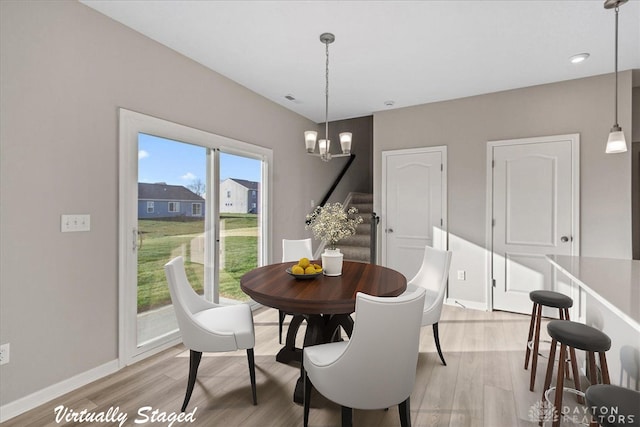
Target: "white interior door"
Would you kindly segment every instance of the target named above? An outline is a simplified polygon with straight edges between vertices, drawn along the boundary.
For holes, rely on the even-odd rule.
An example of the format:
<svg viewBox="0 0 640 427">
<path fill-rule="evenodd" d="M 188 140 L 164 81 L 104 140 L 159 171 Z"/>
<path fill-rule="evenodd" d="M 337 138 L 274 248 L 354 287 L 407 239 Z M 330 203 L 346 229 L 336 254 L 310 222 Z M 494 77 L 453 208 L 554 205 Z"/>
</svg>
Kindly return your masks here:
<svg viewBox="0 0 640 427">
<path fill-rule="evenodd" d="M 426 245 L 438 248 L 446 248 L 446 147 L 426 147 L 428 148 L 386 151 L 382 153 L 382 179 L 383 185 L 381 201 L 382 205 L 382 264 L 401 272 L 410 280 L 417 272 L 421 264 Z"/>
<path fill-rule="evenodd" d="M 578 223 L 578 158 L 579 136 L 575 134 L 550 137 L 522 139 L 489 143 L 489 147 L 493 174 L 492 185 L 492 245 L 493 309 L 525 313 L 530 313 L 531 306 L 528 292 L 541 289 L 554 290 L 567 294 L 571 292 L 569 285 L 557 281 L 555 270 L 544 256 L 548 254 L 575 255 L 579 248 Z"/>
</svg>

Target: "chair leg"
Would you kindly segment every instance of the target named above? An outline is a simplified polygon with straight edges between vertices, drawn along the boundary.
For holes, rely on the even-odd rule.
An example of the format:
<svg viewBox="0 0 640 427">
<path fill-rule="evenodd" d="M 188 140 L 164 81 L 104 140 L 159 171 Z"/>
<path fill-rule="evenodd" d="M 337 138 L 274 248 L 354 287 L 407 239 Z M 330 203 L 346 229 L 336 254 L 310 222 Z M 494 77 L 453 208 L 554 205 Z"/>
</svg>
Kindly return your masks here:
<svg viewBox="0 0 640 427">
<path fill-rule="evenodd" d="M 253 405 L 257 405 L 256 379 L 255 374 L 255 367 L 254 352 L 253 348 L 246 350 L 247 354 L 249 368 L 250 378 L 252 390 Z"/>
<path fill-rule="evenodd" d="M 184 401 L 181 410 L 183 412 L 185 412 L 187 406 L 193 391 L 196 380 L 198 368 L 202 357 L 202 352 L 191 350 L 190 353 L 190 362 L 188 383 Z"/>
<path fill-rule="evenodd" d="M 407 398 L 407 399 L 399 404 L 399 413 L 400 417 L 401 427 L 411 427 L 410 408 L 410 397 Z"/>
<path fill-rule="evenodd" d="M 279 344 L 282 344 L 282 340 L 283 324 L 286 313 L 281 310 L 279 310 Z"/>
<path fill-rule="evenodd" d="M 304 397 L 303 401 L 304 413 L 303 411 L 304 417 L 303 426 L 306 427 L 308 426 L 309 411 L 310 407 L 311 390 L 312 386 L 310 381 L 305 371 L 303 371 L 304 384 Z"/>
<path fill-rule="evenodd" d="M 440 345 L 438 328 L 438 324 L 437 322 L 432 325 L 435 342 L 437 350 L 438 353 L 443 365 L 446 366 L 446 362 L 443 356 Z"/>
<path fill-rule="evenodd" d="M 352 427 L 352 408 L 348 407 L 342 406 L 342 427 Z"/>
</svg>

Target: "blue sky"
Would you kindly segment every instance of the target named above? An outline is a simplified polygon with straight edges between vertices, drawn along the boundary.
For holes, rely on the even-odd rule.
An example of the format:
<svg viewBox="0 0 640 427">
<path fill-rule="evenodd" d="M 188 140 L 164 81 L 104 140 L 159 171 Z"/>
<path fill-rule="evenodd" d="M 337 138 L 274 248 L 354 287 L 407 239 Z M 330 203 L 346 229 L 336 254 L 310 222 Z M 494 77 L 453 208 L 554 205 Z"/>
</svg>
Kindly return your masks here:
<svg viewBox="0 0 640 427">
<path fill-rule="evenodd" d="M 164 182 L 173 185 L 189 185 L 196 179 L 206 182 L 206 149 L 200 146 L 182 143 L 167 139 L 140 133 L 138 140 L 138 181 L 148 183 Z M 259 182 L 261 172 L 259 160 L 251 159 L 224 153 L 221 153 L 220 160 L 221 181 L 227 178 L 236 178 Z"/>
</svg>

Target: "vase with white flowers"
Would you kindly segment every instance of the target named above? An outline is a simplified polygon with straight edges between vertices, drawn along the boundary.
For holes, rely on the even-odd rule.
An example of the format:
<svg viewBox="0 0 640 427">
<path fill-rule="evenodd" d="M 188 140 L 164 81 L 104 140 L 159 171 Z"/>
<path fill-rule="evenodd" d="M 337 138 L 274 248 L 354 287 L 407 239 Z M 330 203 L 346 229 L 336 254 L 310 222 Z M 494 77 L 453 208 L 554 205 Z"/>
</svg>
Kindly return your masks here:
<svg viewBox="0 0 640 427">
<path fill-rule="evenodd" d="M 358 225 L 363 222 L 362 216 L 357 215 L 358 211 L 355 207 L 351 207 L 345 210 L 341 203 L 334 203 L 323 206 L 319 206 L 310 214 L 306 216 L 307 222 L 306 228 L 311 229 L 315 238 L 324 242 L 328 247 L 322 255 L 323 271 L 325 275 L 334 276 L 339 276 L 342 271 L 342 265 L 343 255 L 336 246 L 339 241 L 355 234 Z"/>
</svg>

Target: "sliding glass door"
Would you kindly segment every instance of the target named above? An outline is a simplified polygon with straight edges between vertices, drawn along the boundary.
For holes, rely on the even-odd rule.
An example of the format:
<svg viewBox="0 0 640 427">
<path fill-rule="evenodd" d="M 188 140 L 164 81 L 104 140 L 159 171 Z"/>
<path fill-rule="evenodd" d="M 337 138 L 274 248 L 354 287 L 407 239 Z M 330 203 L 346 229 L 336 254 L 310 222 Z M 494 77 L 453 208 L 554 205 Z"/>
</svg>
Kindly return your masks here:
<svg viewBox="0 0 640 427">
<path fill-rule="evenodd" d="M 229 305 L 248 300 L 239 288 L 239 279 L 246 272 L 265 262 L 268 237 L 268 174 L 271 154 L 269 150 L 121 109 L 121 154 L 120 214 L 121 257 L 120 287 L 121 359 L 125 364 L 147 356 L 176 343 L 179 339 L 179 333 L 164 272 L 164 264 L 176 256 L 183 256 L 189 280 L 195 291 L 211 301 Z"/>
</svg>

